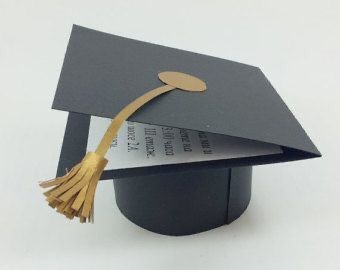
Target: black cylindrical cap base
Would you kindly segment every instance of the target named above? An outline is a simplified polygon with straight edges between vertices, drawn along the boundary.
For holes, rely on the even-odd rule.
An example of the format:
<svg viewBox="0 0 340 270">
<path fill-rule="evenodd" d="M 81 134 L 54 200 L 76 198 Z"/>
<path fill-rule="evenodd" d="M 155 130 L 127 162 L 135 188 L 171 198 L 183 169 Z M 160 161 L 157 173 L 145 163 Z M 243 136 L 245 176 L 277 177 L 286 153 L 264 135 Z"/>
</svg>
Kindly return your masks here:
<svg viewBox="0 0 340 270">
<path fill-rule="evenodd" d="M 219 168 L 184 170 L 161 174 L 153 174 L 123 178 L 114 180 L 114 185 L 117 205 L 122 213 L 131 221 L 139 226 L 156 233 L 176 236 L 193 234 L 205 231 L 230 223 L 239 217 L 245 210 L 249 203 L 251 195 L 251 167 L 240 167 L 236 168 Z"/>
</svg>

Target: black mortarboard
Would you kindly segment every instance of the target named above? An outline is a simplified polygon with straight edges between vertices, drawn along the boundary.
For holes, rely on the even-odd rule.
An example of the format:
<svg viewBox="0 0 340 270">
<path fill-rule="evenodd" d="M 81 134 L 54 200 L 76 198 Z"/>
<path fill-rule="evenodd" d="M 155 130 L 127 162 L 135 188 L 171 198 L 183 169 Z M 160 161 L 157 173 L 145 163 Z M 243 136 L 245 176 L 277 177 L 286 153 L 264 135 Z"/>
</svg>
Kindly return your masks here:
<svg viewBox="0 0 340 270">
<path fill-rule="evenodd" d="M 222 135 L 226 138 L 236 138 L 280 147 L 281 151 L 263 155 L 247 156 L 190 162 L 132 168 L 122 168 L 104 171 L 102 179 L 114 179 L 117 204 L 124 215 L 137 224 L 152 231 L 174 235 L 190 234 L 206 230 L 232 221 L 242 214 L 250 201 L 251 166 L 255 165 L 311 158 L 320 156 L 319 152 L 288 108 L 259 68 L 218 58 L 130 39 L 93 30 L 74 25 L 71 35 L 52 108 L 70 112 L 66 129 L 58 170 L 58 175 L 64 174 L 66 168 L 70 168 L 81 160 L 86 151 L 91 116 L 114 118 L 127 104 L 152 89 L 159 87 L 164 84 L 157 77 L 158 73 L 166 71 L 178 71 L 198 77 L 206 83 L 207 91 L 197 94 L 180 91 L 171 91 L 146 104 L 127 120 L 134 122 L 190 130 Z"/>
</svg>

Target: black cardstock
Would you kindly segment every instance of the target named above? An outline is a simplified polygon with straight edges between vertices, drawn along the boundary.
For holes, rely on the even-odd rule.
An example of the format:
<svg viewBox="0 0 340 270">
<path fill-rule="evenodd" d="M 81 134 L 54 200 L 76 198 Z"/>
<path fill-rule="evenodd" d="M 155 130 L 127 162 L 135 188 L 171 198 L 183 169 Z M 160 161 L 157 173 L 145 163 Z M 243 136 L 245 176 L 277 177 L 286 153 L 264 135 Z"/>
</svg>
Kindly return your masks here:
<svg viewBox="0 0 340 270">
<path fill-rule="evenodd" d="M 69 112 L 69 114 L 57 174 L 62 175 L 82 159 L 86 151 L 91 115 L 112 118 L 130 102 L 150 90 L 163 85 L 156 75 L 163 71 L 179 71 L 199 77 L 207 84 L 207 91 L 198 94 L 175 90 L 161 96 L 145 105 L 129 118 L 129 121 L 209 132 L 280 145 L 284 153 L 280 154 L 243 158 L 189 163 L 104 171 L 101 179 L 114 179 L 117 206 L 124 215 L 139 226 L 158 233 L 173 235 L 182 235 L 200 232 L 232 222 L 244 212 L 250 200 L 251 190 L 251 171 L 253 165 L 266 164 L 312 158 L 322 156 L 296 119 L 259 68 L 252 66 L 218 58 L 117 36 L 74 25 L 67 49 L 56 93 L 52 108 Z"/>
<path fill-rule="evenodd" d="M 218 58 L 134 40 L 100 32 L 75 25 L 72 31 L 53 104 L 54 109 L 112 118 L 127 104 L 148 91 L 162 85 L 157 76 L 160 71 L 178 71 L 194 75 L 205 81 L 208 89 L 200 94 L 194 94 L 177 90 L 164 95 L 145 105 L 128 120 L 137 122 L 196 130 L 232 136 L 280 145 L 296 152 L 294 156 L 290 150 L 283 155 L 290 155 L 282 160 L 289 160 L 316 157 L 321 155 L 288 108 L 259 68 Z M 275 158 L 267 163 L 281 161 Z"/>
</svg>

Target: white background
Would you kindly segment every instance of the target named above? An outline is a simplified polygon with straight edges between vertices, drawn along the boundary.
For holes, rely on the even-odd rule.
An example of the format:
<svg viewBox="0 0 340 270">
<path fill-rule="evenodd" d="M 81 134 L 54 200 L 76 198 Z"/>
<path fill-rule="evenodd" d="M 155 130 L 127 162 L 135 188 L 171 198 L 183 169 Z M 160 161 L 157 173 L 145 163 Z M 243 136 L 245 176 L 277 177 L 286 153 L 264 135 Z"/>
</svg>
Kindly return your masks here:
<svg viewBox="0 0 340 270">
<path fill-rule="evenodd" d="M 28 1 L 0 0 L 0 175 L 0 269 L 227 269 L 340 269 L 340 189 L 339 172 L 340 128 L 339 124 L 340 80 L 340 4 L 339 0 L 307 1 L 217 1 L 211 0 L 123 1 Z M 122 216 L 115 205 L 112 182 L 103 182 L 98 187 L 96 201 L 96 221 L 94 225 L 83 225 L 68 221 L 51 211 L 43 200 L 42 191 L 37 184 L 38 180 L 49 178 L 55 174 L 67 113 L 50 110 L 70 32 L 73 23 L 116 34 L 260 66 L 324 155 L 319 159 L 256 167 L 254 173 L 252 201 L 246 213 L 233 224 L 193 236 L 173 237 L 158 235 L 139 228 Z"/>
</svg>

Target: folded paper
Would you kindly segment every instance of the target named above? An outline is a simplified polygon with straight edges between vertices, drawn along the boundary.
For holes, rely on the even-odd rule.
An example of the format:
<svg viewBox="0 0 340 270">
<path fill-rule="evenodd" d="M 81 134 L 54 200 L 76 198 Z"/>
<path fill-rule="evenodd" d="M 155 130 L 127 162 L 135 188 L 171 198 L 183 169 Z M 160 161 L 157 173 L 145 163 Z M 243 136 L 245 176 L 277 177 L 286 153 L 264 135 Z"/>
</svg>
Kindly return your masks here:
<svg viewBox="0 0 340 270">
<path fill-rule="evenodd" d="M 123 124 L 112 144 L 106 156 L 109 161 L 106 170 L 111 170 L 137 168 L 175 164 L 186 164 L 196 162 L 224 160 L 229 159 L 244 158 L 277 154 L 282 154 L 282 150 L 280 146 L 218 134 L 155 125 L 132 122 L 128 121 Z M 87 146 L 88 151 L 96 147 L 110 122 L 110 119 L 92 116 L 90 124 L 89 135 Z"/>
</svg>

